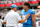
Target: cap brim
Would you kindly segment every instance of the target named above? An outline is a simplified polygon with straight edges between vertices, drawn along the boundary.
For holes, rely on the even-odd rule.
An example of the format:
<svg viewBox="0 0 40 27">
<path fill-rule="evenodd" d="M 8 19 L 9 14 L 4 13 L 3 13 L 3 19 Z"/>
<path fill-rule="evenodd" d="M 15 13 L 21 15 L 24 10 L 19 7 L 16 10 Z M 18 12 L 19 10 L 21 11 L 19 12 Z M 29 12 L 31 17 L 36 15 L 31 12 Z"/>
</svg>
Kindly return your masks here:
<svg viewBox="0 0 40 27">
<path fill-rule="evenodd" d="M 18 9 L 20 8 L 16 7 L 14 7 Z M 13 8 L 12 6 L 11 8 Z"/>
<path fill-rule="evenodd" d="M 20 9 L 18 7 L 15 8 Z"/>
</svg>

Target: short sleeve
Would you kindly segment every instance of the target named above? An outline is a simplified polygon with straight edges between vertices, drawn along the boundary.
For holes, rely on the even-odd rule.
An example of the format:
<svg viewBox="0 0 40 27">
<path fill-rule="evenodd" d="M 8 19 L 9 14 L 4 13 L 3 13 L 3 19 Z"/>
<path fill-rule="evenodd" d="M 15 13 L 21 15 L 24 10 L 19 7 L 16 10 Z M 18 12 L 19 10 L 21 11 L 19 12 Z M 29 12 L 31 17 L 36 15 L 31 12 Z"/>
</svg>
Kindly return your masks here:
<svg viewBox="0 0 40 27">
<path fill-rule="evenodd" d="M 16 16 L 18 21 L 22 20 L 21 19 L 20 15 L 17 13 Z"/>
<path fill-rule="evenodd" d="M 35 12 L 35 11 L 31 11 L 31 15 L 36 13 Z"/>
</svg>

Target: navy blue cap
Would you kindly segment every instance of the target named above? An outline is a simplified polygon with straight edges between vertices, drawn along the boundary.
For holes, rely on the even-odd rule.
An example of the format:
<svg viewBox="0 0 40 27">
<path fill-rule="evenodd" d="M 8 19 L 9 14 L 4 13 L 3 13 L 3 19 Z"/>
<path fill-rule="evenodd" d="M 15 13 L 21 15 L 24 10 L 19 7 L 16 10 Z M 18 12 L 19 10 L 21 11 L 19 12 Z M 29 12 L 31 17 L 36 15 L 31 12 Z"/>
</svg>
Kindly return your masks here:
<svg viewBox="0 0 40 27">
<path fill-rule="evenodd" d="M 18 9 L 19 9 L 14 3 L 13 5 L 12 3 L 11 8 L 15 8 L 14 7 Z"/>
</svg>

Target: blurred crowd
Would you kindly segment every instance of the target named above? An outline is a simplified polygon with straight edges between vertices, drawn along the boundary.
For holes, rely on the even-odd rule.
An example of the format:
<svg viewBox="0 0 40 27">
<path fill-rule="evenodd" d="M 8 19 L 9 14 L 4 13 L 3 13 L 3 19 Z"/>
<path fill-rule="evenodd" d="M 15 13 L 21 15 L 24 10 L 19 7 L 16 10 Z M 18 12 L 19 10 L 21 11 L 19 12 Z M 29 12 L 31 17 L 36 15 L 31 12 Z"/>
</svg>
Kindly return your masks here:
<svg viewBox="0 0 40 27">
<path fill-rule="evenodd" d="M 23 2 L 27 1 L 25 2 L 32 1 L 40 1 L 38 0 L 0 0 L 0 4 L 12 3 L 20 2 L 25 1 Z"/>
</svg>

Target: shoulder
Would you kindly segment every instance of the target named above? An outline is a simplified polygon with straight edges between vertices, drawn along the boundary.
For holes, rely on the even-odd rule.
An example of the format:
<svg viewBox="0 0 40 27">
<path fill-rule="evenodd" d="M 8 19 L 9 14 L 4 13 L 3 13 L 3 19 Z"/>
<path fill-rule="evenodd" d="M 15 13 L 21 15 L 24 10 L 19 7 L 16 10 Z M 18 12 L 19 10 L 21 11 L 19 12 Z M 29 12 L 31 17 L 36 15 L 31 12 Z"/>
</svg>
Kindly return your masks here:
<svg viewBox="0 0 40 27">
<path fill-rule="evenodd" d="M 14 15 L 14 12 L 8 12 L 5 17 L 12 15 Z"/>
<path fill-rule="evenodd" d="M 31 15 L 34 14 L 35 14 L 35 10 L 31 9 Z"/>
<path fill-rule="evenodd" d="M 21 12 L 25 11 L 24 8 Z"/>
<path fill-rule="evenodd" d="M 35 13 L 35 9 L 34 11 L 33 9 L 31 13 Z"/>
<path fill-rule="evenodd" d="M 30 9 L 31 14 L 32 13 L 35 13 L 35 10 L 34 9 Z"/>
</svg>

